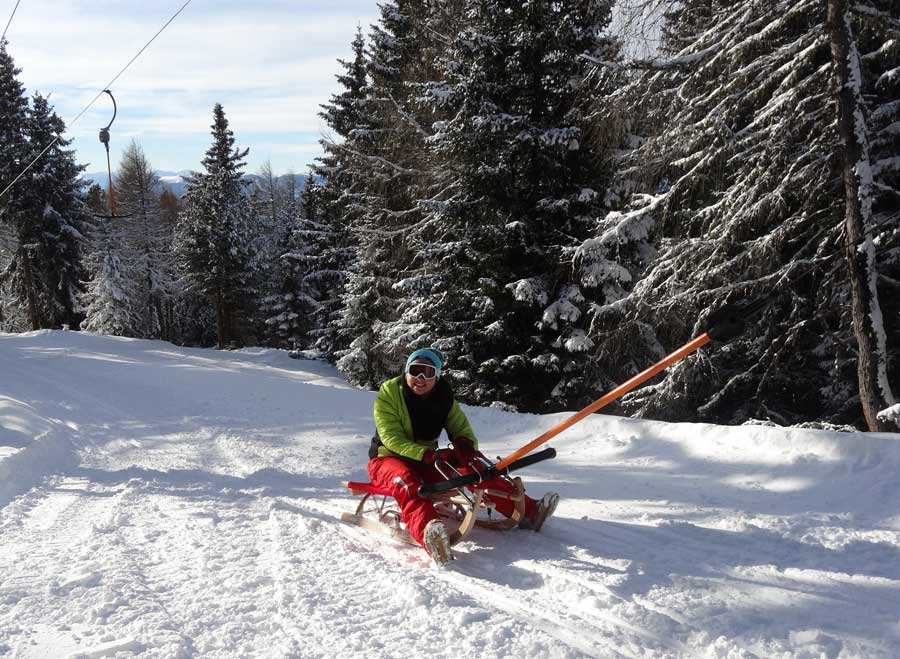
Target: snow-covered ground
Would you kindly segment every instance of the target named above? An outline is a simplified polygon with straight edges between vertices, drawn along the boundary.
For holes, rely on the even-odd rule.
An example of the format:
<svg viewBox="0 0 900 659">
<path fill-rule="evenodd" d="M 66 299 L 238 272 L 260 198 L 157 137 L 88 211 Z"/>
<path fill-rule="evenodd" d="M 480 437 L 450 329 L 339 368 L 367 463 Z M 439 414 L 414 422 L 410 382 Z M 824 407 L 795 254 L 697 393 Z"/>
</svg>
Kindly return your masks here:
<svg viewBox="0 0 900 659">
<path fill-rule="evenodd" d="M 234 352 L 182 349 L 165 343 L 45 331 L 0 337 L 0 655 L 21 658 L 106 657 L 294 657 L 309 658 L 620 657 L 801 658 L 900 657 L 900 441 L 897 435 L 841 434 L 806 430 L 657 423 L 594 415 L 553 441 L 560 457 L 521 472 L 531 494 L 560 491 L 561 506 L 542 532 L 474 530 L 451 569 L 432 568 L 424 552 L 338 521 L 354 504 L 338 484 L 341 479 L 364 479 L 374 393 L 350 389 L 327 363 L 291 360 L 283 352 L 257 349 Z M 489 455 L 505 455 L 563 418 L 465 408 Z"/>
</svg>

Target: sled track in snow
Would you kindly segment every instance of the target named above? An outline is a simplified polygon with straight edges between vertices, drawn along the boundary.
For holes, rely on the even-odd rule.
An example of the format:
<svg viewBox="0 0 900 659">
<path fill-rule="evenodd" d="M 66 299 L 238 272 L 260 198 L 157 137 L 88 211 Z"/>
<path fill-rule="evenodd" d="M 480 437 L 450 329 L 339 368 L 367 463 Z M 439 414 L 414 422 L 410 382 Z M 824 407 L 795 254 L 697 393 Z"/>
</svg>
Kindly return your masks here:
<svg viewBox="0 0 900 659">
<path fill-rule="evenodd" d="M 106 509 L 106 501 L 90 501 L 75 492 L 85 484 L 77 479 L 59 479 L 54 486 L 55 491 L 45 492 L 34 490 L 7 509 L 11 516 L 4 525 L 4 535 L 8 538 L 15 533 L 22 538 L 15 546 L 7 548 L 0 556 L 1 573 L 9 575 L 3 582 L 0 597 L 10 598 L 19 592 L 29 592 L 48 587 L 54 574 L 49 566 L 55 565 L 61 556 L 76 548 L 88 534 L 84 525 L 101 509 Z"/>
<path fill-rule="evenodd" d="M 515 530 L 503 534 L 483 530 L 476 533 L 475 539 L 461 544 L 457 551 L 457 560 L 445 569 L 426 569 L 423 574 L 427 580 L 437 581 L 500 616 L 508 616 L 518 624 L 539 630 L 559 643 L 588 657 L 630 659 L 698 658 L 697 651 L 678 640 L 698 631 L 674 614 L 657 607 L 639 597 L 626 598 L 618 595 L 603 582 L 607 572 L 586 558 L 566 558 L 579 549 L 562 544 L 553 537 Z M 355 527 L 342 526 L 341 531 L 394 565 L 404 559 L 424 563 L 428 560 L 422 550 L 392 542 Z M 515 556 L 530 556 L 510 563 L 504 556 L 512 548 Z M 493 546 L 478 546 L 478 540 L 493 541 Z"/>
<path fill-rule="evenodd" d="M 517 563 L 514 568 L 532 573 L 542 587 L 538 589 L 516 588 L 500 585 L 504 568 L 499 568 L 500 574 L 488 574 L 476 555 L 459 556 L 457 563 L 450 569 L 438 572 L 439 578 L 483 603 L 487 603 L 499 610 L 509 612 L 590 657 L 631 659 L 644 658 L 695 657 L 691 650 L 652 631 L 650 626 L 640 626 L 610 612 L 609 599 L 621 600 L 601 584 L 569 576 L 564 568 L 549 561 L 527 561 L 525 566 Z M 632 601 L 628 606 L 630 618 L 671 628 L 674 621 Z M 553 592 L 566 592 L 566 598 L 556 600 L 541 596 L 548 589 Z M 494 562 L 487 562 L 488 570 Z"/>
<path fill-rule="evenodd" d="M 50 654 L 64 656 L 102 646 L 149 651 L 143 656 L 154 656 L 152 649 L 128 637 L 113 639 L 103 631 L 109 623 L 119 627 L 150 626 L 158 630 L 153 646 L 169 656 L 179 656 L 182 650 L 190 650 L 190 643 L 179 634 L 170 614 L 149 582 L 142 566 L 147 562 L 142 543 L 130 541 L 127 512 L 135 506 L 128 485 L 113 488 L 97 487 L 87 479 L 74 477 L 54 477 L 16 502 L 13 507 L 22 517 L 9 551 L 2 554 L 0 573 L 14 575 L 4 580 L 0 593 L 0 600 L 10 605 L 8 614 L 0 617 L 0 629 L 12 630 L 12 658 L 48 657 L 47 650 L 33 649 L 34 645 L 54 648 Z M 59 570 L 60 564 L 69 566 L 68 570 Z M 23 622 L 31 627 L 22 629 Z"/>
</svg>

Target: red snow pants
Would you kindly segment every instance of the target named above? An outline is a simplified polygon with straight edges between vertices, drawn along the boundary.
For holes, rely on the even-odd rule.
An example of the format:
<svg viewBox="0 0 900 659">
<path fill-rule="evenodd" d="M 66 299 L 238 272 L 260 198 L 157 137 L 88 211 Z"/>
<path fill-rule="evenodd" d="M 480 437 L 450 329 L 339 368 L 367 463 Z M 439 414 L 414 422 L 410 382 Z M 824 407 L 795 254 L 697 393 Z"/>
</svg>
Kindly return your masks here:
<svg viewBox="0 0 900 659">
<path fill-rule="evenodd" d="M 401 517 L 411 537 L 422 546 L 425 527 L 431 520 L 439 518 L 431 499 L 418 496 L 418 489 L 421 484 L 441 481 L 445 479 L 431 464 L 394 457 L 377 457 L 370 460 L 367 466 L 367 470 L 372 483 L 390 491 L 400 507 Z M 498 511 L 509 518 L 515 510 L 515 503 L 505 498 L 490 498 L 486 494 L 485 498 L 493 501 Z M 482 486 L 512 494 L 515 490 L 514 486 L 499 477 L 485 481 Z M 531 519 L 535 514 L 537 502 L 525 495 L 525 517 Z M 471 471 L 464 467 L 457 467 L 461 474 Z"/>
</svg>

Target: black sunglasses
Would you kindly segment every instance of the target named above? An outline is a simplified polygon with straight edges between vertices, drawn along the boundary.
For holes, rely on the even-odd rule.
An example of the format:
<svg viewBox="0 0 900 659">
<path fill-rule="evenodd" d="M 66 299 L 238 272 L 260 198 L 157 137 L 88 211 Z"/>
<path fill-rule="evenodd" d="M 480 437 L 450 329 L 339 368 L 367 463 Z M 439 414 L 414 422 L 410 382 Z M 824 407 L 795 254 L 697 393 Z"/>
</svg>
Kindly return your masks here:
<svg viewBox="0 0 900 659">
<path fill-rule="evenodd" d="M 410 365 L 407 372 L 411 376 L 415 378 L 421 378 L 427 380 L 435 379 L 437 375 L 437 369 L 432 365 L 415 363 Z"/>
</svg>

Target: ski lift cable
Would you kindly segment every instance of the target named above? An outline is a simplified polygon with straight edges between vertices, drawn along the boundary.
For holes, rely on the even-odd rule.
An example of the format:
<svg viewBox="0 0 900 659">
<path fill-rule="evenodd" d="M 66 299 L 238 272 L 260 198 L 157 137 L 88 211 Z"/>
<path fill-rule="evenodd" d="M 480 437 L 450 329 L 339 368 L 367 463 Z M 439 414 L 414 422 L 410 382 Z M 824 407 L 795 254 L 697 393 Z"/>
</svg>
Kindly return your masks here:
<svg viewBox="0 0 900 659">
<path fill-rule="evenodd" d="M 3 31 L 2 36 L 0 36 L 0 44 L 5 40 L 5 36 L 9 28 L 17 10 L 21 0 L 17 0 L 10 17 L 7 24 Z"/>
<path fill-rule="evenodd" d="M 159 30 L 103 88 L 81 111 L 76 117 L 67 124 L 69 129 L 83 116 L 104 93 L 109 89 L 153 42 L 175 19 L 193 0 L 187 0 Z M 24 169 L 0 194 L 1 200 L 7 193 L 34 165 L 38 160 L 58 142 L 61 136 L 57 136 L 54 140 L 43 149 Z"/>
</svg>

